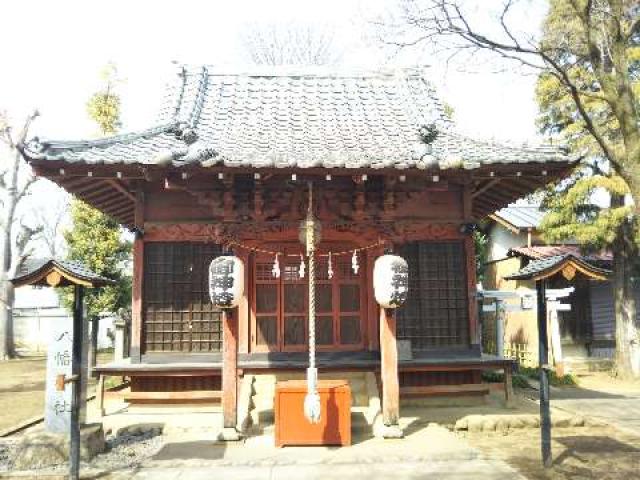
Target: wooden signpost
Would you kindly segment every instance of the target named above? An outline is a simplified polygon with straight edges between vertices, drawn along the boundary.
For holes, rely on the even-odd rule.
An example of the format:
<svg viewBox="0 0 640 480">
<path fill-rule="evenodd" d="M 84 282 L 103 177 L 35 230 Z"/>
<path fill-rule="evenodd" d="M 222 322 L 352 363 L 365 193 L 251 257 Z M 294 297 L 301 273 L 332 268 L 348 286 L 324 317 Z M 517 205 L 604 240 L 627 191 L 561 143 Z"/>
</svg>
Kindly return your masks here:
<svg viewBox="0 0 640 480">
<path fill-rule="evenodd" d="M 71 367 L 71 376 L 67 377 L 64 373 L 56 377 L 56 386 L 58 390 L 64 391 L 67 385 L 71 384 L 70 438 L 69 457 L 69 479 L 74 480 L 79 480 L 80 448 L 80 421 L 82 370 L 82 356 L 84 332 L 83 301 L 85 287 L 98 287 L 115 283 L 110 280 L 93 273 L 81 264 L 75 262 L 59 261 L 52 259 L 39 264 L 30 270 L 20 274 L 11 280 L 16 287 L 28 285 L 37 285 L 57 288 L 58 287 L 74 286 L 74 298 Z"/>
</svg>

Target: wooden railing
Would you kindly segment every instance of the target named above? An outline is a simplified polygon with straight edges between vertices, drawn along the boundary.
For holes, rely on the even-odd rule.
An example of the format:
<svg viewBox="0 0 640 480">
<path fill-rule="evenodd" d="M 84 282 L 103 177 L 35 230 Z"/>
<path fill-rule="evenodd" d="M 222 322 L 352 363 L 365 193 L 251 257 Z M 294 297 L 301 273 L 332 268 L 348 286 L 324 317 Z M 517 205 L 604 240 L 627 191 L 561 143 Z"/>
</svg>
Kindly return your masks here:
<svg viewBox="0 0 640 480">
<path fill-rule="evenodd" d="M 529 350 L 529 345 L 525 344 L 517 343 L 509 343 L 505 342 L 504 349 L 504 353 L 505 357 L 513 359 L 517 361 L 519 365 L 526 367 L 533 367 L 537 366 L 537 361 L 535 357 L 533 352 Z"/>
</svg>

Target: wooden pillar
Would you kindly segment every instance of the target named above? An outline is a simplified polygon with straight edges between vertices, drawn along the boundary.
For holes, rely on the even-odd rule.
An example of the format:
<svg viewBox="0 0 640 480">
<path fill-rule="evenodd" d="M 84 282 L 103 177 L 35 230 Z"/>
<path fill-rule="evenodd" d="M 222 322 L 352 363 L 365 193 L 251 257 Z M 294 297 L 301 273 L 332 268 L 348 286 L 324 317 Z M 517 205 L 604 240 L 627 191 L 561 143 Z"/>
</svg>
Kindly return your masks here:
<svg viewBox="0 0 640 480">
<path fill-rule="evenodd" d="M 539 356 L 540 386 L 539 390 L 540 400 L 541 442 L 541 450 L 543 465 L 550 468 L 552 462 L 551 449 L 551 427 L 549 397 L 548 358 L 547 312 L 546 303 L 546 280 L 539 280 L 536 282 L 537 296 L 537 318 L 539 334 Z"/>
<path fill-rule="evenodd" d="M 380 308 L 380 339 L 381 361 L 382 397 L 383 422 L 385 426 L 398 426 L 399 414 L 399 390 L 398 367 L 398 359 L 396 339 L 396 319 L 393 310 L 390 309 Z"/>
<path fill-rule="evenodd" d="M 133 247 L 133 272 L 132 295 L 131 329 L 130 352 L 131 363 L 141 363 L 142 322 L 143 297 L 144 243 L 143 239 L 144 229 L 144 193 L 139 191 L 136 196 L 135 217 L 136 235 Z"/>
<path fill-rule="evenodd" d="M 250 263 L 251 256 L 249 252 L 245 251 L 236 252 L 236 255 L 244 262 L 244 284 L 245 286 L 243 295 L 238 306 L 237 316 L 238 340 L 238 353 L 248 354 L 249 350 L 249 312 L 250 308 L 249 301 L 249 293 L 251 277 L 251 269 L 252 267 Z"/>
<path fill-rule="evenodd" d="M 225 430 L 230 429 L 235 430 L 237 422 L 237 358 L 238 336 L 238 323 L 231 309 L 223 309 L 222 314 L 223 342 L 222 398 L 223 424 Z"/>
<path fill-rule="evenodd" d="M 465 248 L 467 271 L 468 310 L 469 318 L 469 344 L 474 345 L 481 343 L 478 337 L 478 312 L 477 289 L 475 246 L 473 236 L 474 235 L 470 234 L 465 237 Z"/>
<path fill-rule="evenodd" d="M 368 337 L 368 349 L 373 351 L 378 350 L 380 342 L 379 327 L 379 315 L 378 311 L 379 307 L 375 299 L 373 288 L 373 268 L 376 258 L 382 254 L 383 249 L 381 247 L 366 250 L 366 272 L 367 276 L 366 303 L 367 320 L 366 325 Z"/>
</svg>

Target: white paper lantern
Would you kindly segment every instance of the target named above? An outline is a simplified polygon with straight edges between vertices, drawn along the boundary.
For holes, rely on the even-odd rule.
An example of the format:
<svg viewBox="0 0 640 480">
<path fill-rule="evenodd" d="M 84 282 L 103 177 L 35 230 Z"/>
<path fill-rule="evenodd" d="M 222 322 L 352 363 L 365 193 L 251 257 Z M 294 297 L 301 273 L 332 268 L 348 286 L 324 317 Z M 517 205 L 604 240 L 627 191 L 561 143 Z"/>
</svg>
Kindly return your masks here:
<svg viewBox="0 0 640 480">
<path fill-rule="evenodd" d="M 384 255 L 375 260 L 373 278 L 375 298 L 378 304 L 384 308 L 396 308 L 405 303 L 408 293 L 408 265 L 405 259 L 399 256 L 393 255 Z"/>
<path fill-rule="evenodd" d="M 244 264 L 238 257 L 232 256 L 221 256 L 212 260 L 209 269 L 209 292 L 212 303 L 219 308 L 232 308 L 237 307 L 244 293 Z"/>
</svg>

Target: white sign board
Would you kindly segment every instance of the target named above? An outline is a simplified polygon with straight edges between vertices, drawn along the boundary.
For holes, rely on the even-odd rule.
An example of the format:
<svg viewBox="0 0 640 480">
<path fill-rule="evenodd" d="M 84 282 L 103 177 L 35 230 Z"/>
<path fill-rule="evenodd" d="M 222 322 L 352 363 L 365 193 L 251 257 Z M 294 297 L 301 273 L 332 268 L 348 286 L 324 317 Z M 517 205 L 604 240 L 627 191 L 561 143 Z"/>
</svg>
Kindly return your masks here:
<svg viewBox="0 0 640 480">
<path fill-rule="evenodd" d="M 56 379 L 58 375 L 64 374 L 67 378 L 71 376 L 73 321 L 71 317 L 57 319 L 51 323 L 49 330 L 50 335 L 47 352 L 47 364 L 45 398 L 45 427 L 48 431 L 56 433 L 68 433 L 70 429 L 71 395 L 71 384 L 66 384 L 64 391 L 57 391 L 56 386 Z M 81 406 L 85 405 L 86 394 L 87 364 L 87 350 L 88 342 L 86 327 L 84 333 L 82 359 L 82 365 Z M 81 408 L 79 421 L 83 422 L 86 415 L 85 408 Z"/>
<path fill-rule="evenodd" d="M 47 353 L 47 365 L 45 399 L 45 426 L 48 431 L 56 433 L 64 433 L 69 432 L 70 424 L 71 400 L 71 389 L 68 385 L 64 391 L 56 391 L 56 377 L 61 374 L 69 377 L 71 373 L 72 343 L 72 319 L 68 317 L 51 323 L 49 331 L 50 336 Z"/>
</svg>

